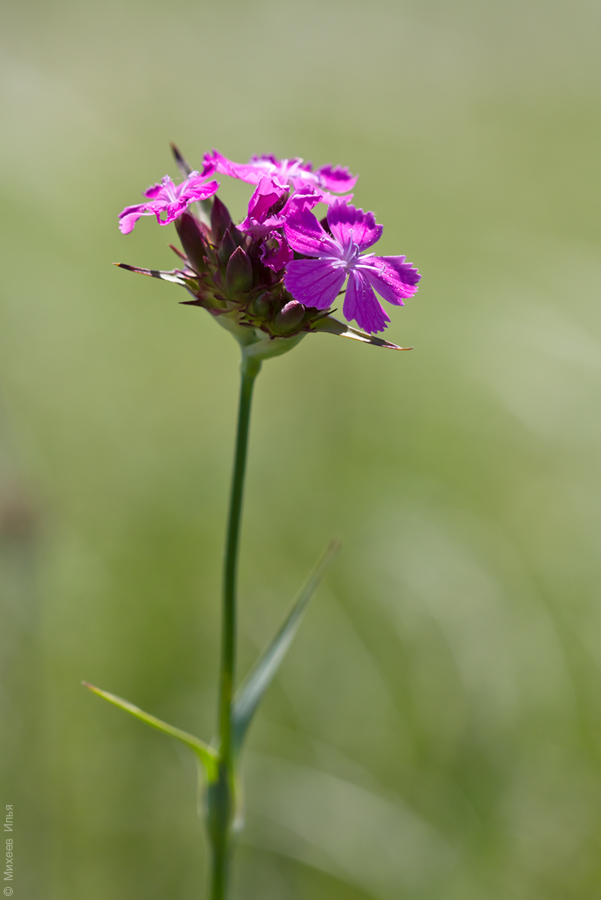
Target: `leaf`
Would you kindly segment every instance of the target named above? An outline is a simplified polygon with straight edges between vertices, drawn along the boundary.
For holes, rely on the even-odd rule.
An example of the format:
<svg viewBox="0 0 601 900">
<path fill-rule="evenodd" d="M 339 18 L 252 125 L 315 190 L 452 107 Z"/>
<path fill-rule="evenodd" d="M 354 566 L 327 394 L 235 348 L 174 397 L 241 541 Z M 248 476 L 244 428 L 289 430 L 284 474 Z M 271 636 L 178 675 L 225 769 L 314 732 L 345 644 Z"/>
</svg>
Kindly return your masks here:
<svg viewBox="0 0 601 900">
<path fill-rule="evenodd" d="M 297 631 L 307 606 L 323 579 L 340 545 L 339 540 L 334 540 L 330 544 L 303 587 L 294 603 L 288 616 L 273 640 L 261 656 L 237 692 L 232 705 L 232 720 L 234 743 L 236 750 L 240 749 L 251 721 L 265 693 L 277 671 Z"/>
<path fill-rule="evenodd" d="M 312 331 L 320 331 L 338 335 L 388 349 L 403 350 L 410 350 L 414 348 L 410 348 L 401 347 L 390 342 L 349 326 L 328 315 L 313 323 L 312 327 Z"/>
<path fill-rule="evenodd" d="M 172 726 L 145 712 L 129 702 L 111 693 L 107 692 L 84 681 L 82 684 L 94 693 L 103 698 L 165 734 L 174 737 L 191 749 L 203 764 L 209 781 L 213 780 L 216 773 L 219 756 L 217 751 L 198 738 L 178 728 Z"/>
</svg>

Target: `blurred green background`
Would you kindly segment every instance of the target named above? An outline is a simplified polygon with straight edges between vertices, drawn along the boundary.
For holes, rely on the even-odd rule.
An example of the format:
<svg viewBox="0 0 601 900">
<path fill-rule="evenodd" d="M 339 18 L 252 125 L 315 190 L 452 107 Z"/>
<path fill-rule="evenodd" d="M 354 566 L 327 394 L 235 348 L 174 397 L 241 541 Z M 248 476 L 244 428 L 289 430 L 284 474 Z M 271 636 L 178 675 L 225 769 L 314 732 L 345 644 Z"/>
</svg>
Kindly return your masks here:
<svg viewBox="0 0 601 900">
<path fill-rule="evenodd" d="M 111 268 L 112 261 L 171 268 L 174 231 L 143 219 L 129 237 L 117 232 L 117 213 L 167 172 L 176 175 L 167 144 L 174 139 L 194 165 L 212 146 L 239 162 L 260 151 L 345 165 L 361 175 L 354 199 L 385 224 L 382 253 L 405 253 L 424 273 L 418 295 L 394 315 L 387 336 L 415 350 L 401 355 L 322 335 L 309 337 L 291 354 L 267 363 L 257 385 L 241 561 L 240 672 L 272 633 L 312 563 L 333 534 L 344 538 L 342 551 L 256 721 L 248 749 L 247 827 L 237 858 L 233 900 L 558 900 L 598 898 L 601 879 L 601 467 L 601 280 L 599 191 L 601 184 L 601 7 L 590 0 L 450 0 L 173 3 L 6 0 L 1 31 L 2 294 L 0 337 L 1 810 L 15 804 L 15 898 L 22 900 L 191 900 L 204 897 L 206 850 L 195 808 L 195 770 L 184 750 L 82 690 L 84 678 L 208 739 L 215 719 L 219 581 L 237 394 L 237 347 L 202 310 L 178 306 L 178 288 Z M 251 189 L 224 183 L 222 194 L 240 219 Z"/>
</svg>

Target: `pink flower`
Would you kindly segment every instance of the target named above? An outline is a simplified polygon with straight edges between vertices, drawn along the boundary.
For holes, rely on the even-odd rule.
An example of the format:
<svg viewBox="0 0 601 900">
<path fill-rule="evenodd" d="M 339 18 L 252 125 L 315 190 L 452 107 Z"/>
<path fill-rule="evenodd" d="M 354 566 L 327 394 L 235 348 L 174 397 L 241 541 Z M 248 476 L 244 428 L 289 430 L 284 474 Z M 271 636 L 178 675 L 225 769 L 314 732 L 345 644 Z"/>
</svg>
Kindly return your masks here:
<svg viewBox="0 0 601 900">
<path fill-rule="evenodd" d="M 352 190 L 357 180 L 346 167 L 324 166 L 313 172 L 312 163 L 304 163 L 301 158 L 278 160 L 274 155 L 253 156 L 248 164 L 239 164 L 231 161 L 215 151 L 205 154 L 203 174 L 206 178 L 217 172 L 253 184 L 258 184 L 264 176 L 268 176 L 278 185 L 288 190 L 291 187 L 297 190 L 310 186 L 321 191 L 323 202 L 331 202 L 335 199 L 327 192 L 344 193 Z"/>
<path fill-rule="evenodd" d="M 148 188 L 144 193 L 150 202 L 127 207 L 119 214 L 119 228 L 123 234 L 130 233 L 141 216 L 155 215 L 159 225 L 166 225 L 172 222 L 180 216 L 191 202 L 195 201 L 204 200 L 215 194 L 219 187 L 219 183 L 215 181 L 206 182 L 206 177 L 201 175 L 196 171 L 192 171 L 184 182 L 176 186 L 168 175 L 164 176 L 163 181 Z"/>
<path fill-rule="evenodd" d="M 289 195 L 289 189 L 280 185 L 269 176 L 264 176 L 260 181 L 249 201 L 247 218 L 236 227 L 242 232 L 250 235 L 255 239 L 265 239 L 261 257 L 264 264 L 275 271 L 280 271 L 293 257 L 281 229 L 291 211 L 295 209 L 312 208 L 322 200 L 322 193 L 309 186 L 305 186 Z"/>
<path fill-rule="evenodd" d="M 266 236 L 272 233 L 274 229 L 280 228 L 294 209 L 311 209 L 323 200 L 321 192 L 315 190 L 310 186 L 306 186 L 291 194 L 271 178 L 264 176 L 251 196 L 248 206 L 248 213 L 246 219 L 237 226 L 239 230 L 256 238 Z"/>
<path fill-rule="evenodd" d="M 281 214 L 285 202 L 283 198 L 288 194 L 288 188 L 282 186 L 268 176 L 264 176 L 259 182 L 249 201 L 247 218 L 237 226 L 239 230 L 256 238 L 270 235 L 273 230 L 280 227 L 283 223 L 284 219 Z"/>
<path fill-rule="evenodd" d="M 285 286 L 295 299 L 306 306 L 325 310 L 333 304 L 348 275 L 348 281 L 343 308 L 343 313 L 348 320 L 356 320 L 360 327 L 371 333 L 383 331 L 390 319 L 373 290 L 393 305 L 404 305 L 403 300 L 415 294 L 420 276 L 416 268 L 405 262 L 406 256 L 378 257 L 372 253 L 360 255 L 379 240 L 383 230 L 382 226 L 376 224 L 374 215 L 338 199 L 327 209 L 328 234 L 314 215 L 306 208 L 293 210 L 283 225 L 287 241 L 292 249 L 308 258 L 288 262 L 285 279 Z"/>
</svg>

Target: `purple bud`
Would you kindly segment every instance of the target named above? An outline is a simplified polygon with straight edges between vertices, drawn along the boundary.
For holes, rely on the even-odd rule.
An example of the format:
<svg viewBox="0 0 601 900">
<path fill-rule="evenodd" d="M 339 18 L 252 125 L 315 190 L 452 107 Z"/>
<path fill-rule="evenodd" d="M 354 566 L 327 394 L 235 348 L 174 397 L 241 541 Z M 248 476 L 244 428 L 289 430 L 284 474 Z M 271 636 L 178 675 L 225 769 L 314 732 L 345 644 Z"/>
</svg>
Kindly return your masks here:
<svg viewBox="0 0 601 900">
<path fill-rule="evenodd" d="M 235 241 L 232 234 L 233 229 L 228 228 L 223 237 L 219 245 L 218 252 L 218 257 L 221 263 L 225 264 L 228 260 L 238 245 Z"/>
<path fill-rule="evenodd" d="M 286 335 L 296 330 L 302 321 L 305 314 L 305 306 L 297 301 L 293 300 L 286 304 L 276 316 L 271 329 L 277 334 Z"/>
<path fill-rule="evenodd" d="M 227 264 L 226 273 L 226 283 L 227 289 L 229 294 L 242 293 L 247 293 L 252 287 L 252 264 L 246 252 L 239 246 L 231 255 Z"/>
<path fill-rule="evenodd" d="M 227 208 L 217 196 L 215 195 L 211 212 L 211 228 L 213 235 L 214 244 L 220 243 L 228 230 L 232 227 L 232 222 L 230 214 Z"/>
<path fill-rule="evenodd" d="M 184 212 L 179 218 L 175 220 L 175 224 L 182 246 L 190 264 L 195 271 L 199 273 L 206 271 L 206 264 L 204 258 L 207 254 L 207 250 L 203 238 L 203 234 L 199 223 L 190 213 Z"/>
</svg>

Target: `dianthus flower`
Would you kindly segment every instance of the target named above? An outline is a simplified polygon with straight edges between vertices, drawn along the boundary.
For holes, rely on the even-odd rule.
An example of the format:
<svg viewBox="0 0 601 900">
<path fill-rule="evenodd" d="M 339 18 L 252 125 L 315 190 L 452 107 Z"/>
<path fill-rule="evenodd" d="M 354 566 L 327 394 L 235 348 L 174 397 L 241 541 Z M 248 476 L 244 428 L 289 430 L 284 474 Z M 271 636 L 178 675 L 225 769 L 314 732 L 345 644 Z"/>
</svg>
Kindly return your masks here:
<svg viewBox="0 0 601 900">
<path fill-rule="evenodd" d="M 356 320 L 360 327 L 371 333 L 383 331 L 390 319 L 374 293 L 374 289 L 390 304 L 403 306 L 403 300 L 415 294 L 420 276 L 416 268 L 405 262 L 406 256 L 376 256 L 372 253 L 360 255 L 379 240 L 384 227 L 376 224 L 374 215 L 338 199 L 327 209 L 327 232 L 309 209 L 293 209 L 283 225 L 288 244 L 298 253 L 310 258 L 292 260 L 288 263 L 285 278 L 285 287 L 297 301 L 317 309 L 327 309 L 333 304 L 348 275 L 348 281 L 343 308 L 344 316 L 349 320 Z"/>
<path fill-rule="evenodd" d="M 179 217 L 191 202 L 205 200 L 217 192 L 220 184 L 216 181 L 206 182 L 205 175 L 201 176 L 197 171 L 192 171 L 183 183 L 176 186 L 167 174 L 162 181 L 151 186 L 143 193 L 151 202 L 129 206 L 125 208 L 119 216 L 119 228 L 123 234 L 131 233 L 137 220 L 142 216 L 155 215 L 160 226 L 169 224 Z"/>
<path fill-rule="evenodd" d="M 416 291 L 419 273 L 401 257 L 380 257 L 361 253 L 377 241 L 383 231 L 372 215 L 349 205 L 348 197 L 334 198 L 328 190 L 349 190 L 357 180 L 345 168 L 325 166 L 315 171 L 299 159 L 279 161 L 274 157 L 253 157 L 248 165 L 236 165 L 216 152 L 206 155 L 203 173 L 194 172 L 174 146 L 175 159 L 185 179 L 177 188 L 168 176 L 145 192 L 148 202 L 124 209 L 119 218 L 122 233 L 130 233 L 140 215 L 155 215 L 161 225 L 174 221 L 184 252 L 172 247 L 182 262 L 177 270 L 161 271 L 124 265 L 124 268 L 180 285 L 192 296 L 186 303 L 204 308 L 259 360 L 287 351 L 308 333 L 326 332 L 389 348 L 401 349 L 373 334 L 384 329 L 389 320 L 372 289 L 397 306 Z M 216 181 L 206 181 L 218 171 L 255 185 L 244 221 L 235 226 L 226 207 L 215 194 L 219 186 Z M 345 325 L 329 315 L 348 273 L 349 279 L 343 310 L 348 319 L 355 319 L 364 332 Z M 327 232 L 310 211 L 320 202 L 328 204 Z"/>
<path fill-rule="evenodd" d="M 214 150 L 210 153 L 205 154 L 203 174 L 208 177 L 217 172 L 253 184 L 258 184 L 264 176 L 268 176 L 277 184 L 287 189 L 291 187 L 296 190 L 309 186 L 321 191 L 323 202 L 331 202 L 334 198 L 329 194 L 323 192 L 345 193 L 352 190 L 357 180 L 346 167 L 326 165 L 314 171 L 311 162 L 304 163 L 301 158 L 279 160 L 273 155 L 252 156 L 249 164 L 239 164 L 229 160 Z"/>
<path fill-rule="evenodd" d="M 268 176 L 264 176 L 250 198 L 247 217 L 237 226 L 238 230 L 256 239 L 265 238 L 261 255 L 264 264 L 274 271 L 281 271 L 294 257 L 282 231 L 282 227 L 293 209 L 312 208 L 322 201 L 321 193 L 310 186 L 304 186 L 290 195 L 288 187 L 283 187 Z"/>
</svg>

